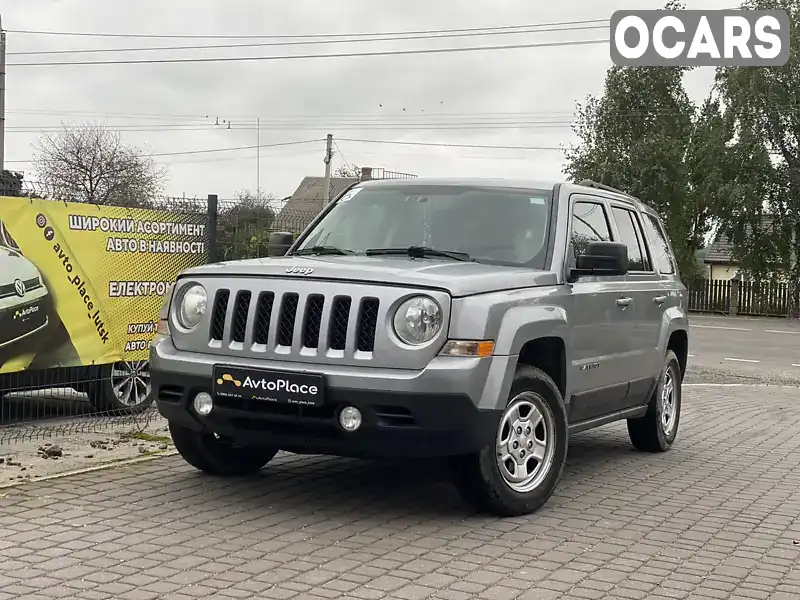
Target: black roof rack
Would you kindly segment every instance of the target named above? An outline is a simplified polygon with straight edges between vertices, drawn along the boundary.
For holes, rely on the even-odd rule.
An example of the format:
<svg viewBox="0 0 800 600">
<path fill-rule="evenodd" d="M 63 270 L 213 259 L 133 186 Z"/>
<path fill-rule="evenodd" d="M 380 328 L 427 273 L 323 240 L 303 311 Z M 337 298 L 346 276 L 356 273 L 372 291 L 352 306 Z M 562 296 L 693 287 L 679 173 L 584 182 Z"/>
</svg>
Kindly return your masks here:
<svg viewBox="0 0 800 600">
<path fill-rule="evenodd" d="M 594 188 L 603 190 L 618 194 L 635 199 L 638 201 L 635 197 L 628 193 L 613 187 L 600 183 L 594 181 L 589 179 L 584 179 L 577 184 L 581 186 Z"/>
<path fill-rule="evenodd" d="M 652 205 L 628 193 L 613 187 L 588 179 L 584 179 L 577 184 L 581 186 L 604 190 L 610 192 L 619 194 L 627 197 L 652 210 L 658 214 L 658 212 Z"/>
</svg>

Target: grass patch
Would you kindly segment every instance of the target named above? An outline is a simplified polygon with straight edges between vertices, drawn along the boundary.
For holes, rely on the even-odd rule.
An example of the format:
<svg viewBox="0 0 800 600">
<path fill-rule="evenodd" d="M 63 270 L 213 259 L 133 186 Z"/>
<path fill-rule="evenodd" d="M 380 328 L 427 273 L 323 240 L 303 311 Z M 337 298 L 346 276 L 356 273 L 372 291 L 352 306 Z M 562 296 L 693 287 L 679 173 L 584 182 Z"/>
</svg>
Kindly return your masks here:
<svg viewBox="0 0 800 600">
<path fill-rule="evenodd" d="M 172 441 L 171 437 L 167 436 L 158 435 L 141 432 L 131 432 L 121 436 L 126 439 L 134 439 L 142 441 L 157 443 L 167 443 L 171 445 Z"/>
</svg>

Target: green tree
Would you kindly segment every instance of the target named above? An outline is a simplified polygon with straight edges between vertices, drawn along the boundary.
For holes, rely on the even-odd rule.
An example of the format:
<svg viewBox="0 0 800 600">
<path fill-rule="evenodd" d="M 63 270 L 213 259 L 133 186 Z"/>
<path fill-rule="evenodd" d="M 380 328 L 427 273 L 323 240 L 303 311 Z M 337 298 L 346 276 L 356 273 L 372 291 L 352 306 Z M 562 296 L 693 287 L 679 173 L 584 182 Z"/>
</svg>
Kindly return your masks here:
<svg viewBox="0 0 800 600">
<path fill-rule="evenodd" d="M 18 172 L 7 170 L 2 170 L 0 173 L 0 196 L 5 196 L 18 197 L 23 195 L 23 174 Z"/>
<path fill-rule="evenodd" d="M 716 84 L 726 108 L 726 118 L 736 137 L 729 152 L 736 165 L 735 174 L 728 186 L 731 202 L 720 211 L 721 225 L 734 242 L 734 253 L 746 269 L 757 278 L 775 276 L 778 269 L 789 267 L 789 279 L 793 284 L 795 311 L 798 304 L 797 282 L 800 277 L 800 265 L 797 260 L 800 241 L 800 6 L 796 0 L 746 0 L 741 7 L 746 10 L 779 9 L 787 11 L 791 20 L 790 58 L 787 64 L 780 67 L 758 68 L 730 67 L 716 69 Z"/>
<path fill-rule="evenodd" d="M 220 260 L 232 260 L 267 256 L 269 235 L 273 230 L 273 224 L 278 212 L 276 208 L 277 201 L 272 194 L 265 194 L 260 191 L 253 193 L 246 189 L 236 193 L 234 200 L 227 202 L 220 202 L 218 218 L 217 237 L 219 249 L 217 255 Z"/>
<path fill-rule="evenodd" d="M 687 283 L 701 275 L 695 256 L 712 228 L 717 208 L 724 198 L 724 183 L 731 177 L 726 148 L 731 136 L 731 128 L 722 115 L 719 101 L 711 94 L 699 108 L 693 103 L 684 89 L 683 78 L 690 69 L 682 67 L 628 67 L 614 66 L 607 72 L 604 91 L 600 97 L 589 96 L 584 104 L 578 104 L 577 121 L 574 130 L 580 140 L 578 145 L 568 150 L 565 173 L 571 181 L 579 181 L 588 178 L 623 190 L 645 201 L 661 214 L 675 251 L 682 277 Z M 668 10 L 682 10 L 684 5 L 675 0 L 670 0 L 664 7 Z"/>
<path fill-rule="evenodd" d="M 675 250 L 682 276 L 686 282 L 699 275 L 695 255 L 709 230 L 714 206 L 719 201 L 715 184 L 725 177 L 725 166 L 719 162 L 724 155 L 726 130 L 720 117 L 718 104 L 710 99 L 699 109 L 693 104 L 684 90 L 682 78 L 687 69 L 656 67 L 635 68 L 614 66 L 607 74 L 603 97 L 588 97 L 585 104 L 579 105 L 575 132 L 580 139 L 579 145 L 568 150 L 565 172 L 570 180 L 577 181 L 587 178 L 622 189 L 650 204 L 661 214 Z"/>
</svg>

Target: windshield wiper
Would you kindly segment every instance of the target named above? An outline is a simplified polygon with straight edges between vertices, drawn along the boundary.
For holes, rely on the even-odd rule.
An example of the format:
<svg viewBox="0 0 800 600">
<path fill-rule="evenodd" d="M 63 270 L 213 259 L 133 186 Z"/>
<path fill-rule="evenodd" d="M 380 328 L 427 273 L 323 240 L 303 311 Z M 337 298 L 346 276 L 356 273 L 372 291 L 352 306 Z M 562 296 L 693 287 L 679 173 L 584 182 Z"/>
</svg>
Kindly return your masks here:
<svg viewBox="0 0 800 600">
<path fill-rule="evenodd" d="M 296 256 L 311 255 L 350 255 L 355 253 L 351 250 L 342 249 L 334 246 L 312 246 L 314 247 L 300 249 L 292 254 Z"/>
<path fill-rule="evenodd" d="M 377 248 L 367 249 L 364 253 L 368 256 L 383 255 L 404 254 L 414 258 L 421 258 L 433 256 L 444 257 L 460 261 L 474 261 L 469 254 L 461 252 L 442 250 L 421 246 L 410 246 L 405 248 Z"/>
</svg>

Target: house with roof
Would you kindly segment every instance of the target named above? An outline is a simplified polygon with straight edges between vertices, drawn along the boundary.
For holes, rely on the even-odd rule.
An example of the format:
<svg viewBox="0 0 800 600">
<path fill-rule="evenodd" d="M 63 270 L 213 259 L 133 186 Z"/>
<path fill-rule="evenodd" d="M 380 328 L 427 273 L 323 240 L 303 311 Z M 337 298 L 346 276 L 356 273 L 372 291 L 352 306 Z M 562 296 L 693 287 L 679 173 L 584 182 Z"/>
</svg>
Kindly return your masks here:
<svg viewBox="0 0 800 600">
<path fill-rule="evenodd" d="M 724 233 L 720 232 L 707 250 L 704 257 L 703 262 L 706 267 L 706 271 L 708 279 L 715 280 L 729 280 L 733 279 L 738 275 L 741 268 L 740 264 L 733 258 L 733 246 L 728 236 Z"/>
<path fill-rule="evenodd" d="M 275 219 L 273 229 L 280 231 L 286 231 L 296 234 L 300 233 L 322 210 L 325 205 L 325 177 L 313 176 L 306 176 L 291 196 L 287 200 Z M 415 178 L 415 175 L 385 170 L 381 168 L 362 167 L 360 177 L 330 177 L 330 200 L 334 199 L 346 189 L 357 182 L 372 179 L 384 179 Z"/>
<path fill-rule="evenodd" d="M 286 202 L 275 219 L 274 228 L 281 231 L 287 231 L 297 234 L 303 230 L 321 211 L 325 204 L 325 177 L 306 176 Z M 348 187 L 358 182 L 359 178 L 330 177 L 330 199 L 335 198 Z"/>
<path fill-rule="evenodd" d="M 707 270 L 707 279 L 727 281 L 735 279 L 741 280 L 744 276 L 741 263 L 735 256 L 734 243 L 725 232 L 719 231 L 706 253 L 703 262 Z M 745 226 L 745 231 L 751 243 L 757 243 L 762 249 L 774 254 L 779 251 L 774 246 L 775 228 L 779 225 L 768 216 L 764 216 L 760 229 L 761 233 L 756 238 L 752 238 L 752 230 L 749 224 Z M 776 272 L 782 272 L 782 268 L 777 268 Z"/>
</svg>

